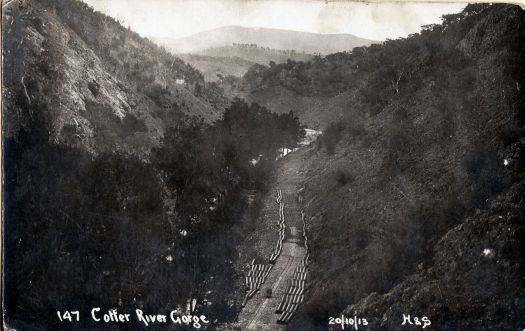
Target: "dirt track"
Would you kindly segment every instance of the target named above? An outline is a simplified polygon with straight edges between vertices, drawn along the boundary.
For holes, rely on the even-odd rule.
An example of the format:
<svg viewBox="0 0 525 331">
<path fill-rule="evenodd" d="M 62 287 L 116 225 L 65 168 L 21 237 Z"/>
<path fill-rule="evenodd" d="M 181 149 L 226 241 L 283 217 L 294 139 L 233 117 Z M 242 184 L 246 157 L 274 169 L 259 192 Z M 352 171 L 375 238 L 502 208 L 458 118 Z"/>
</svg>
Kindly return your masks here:
<svg viewBox="0 0 525 331">
<path fill-rule="evenodd" d="M 284 157 L 281 161 L 275 186 L 271 192 L 281 189 L 283 198 L 286 229 L 282 252 L 260 290 L 249 300 L 239 316 L 239 325 L 242 330 L 274 330 L 285 329 L 285 327 L 276 323 L 279 316 L 275 311 L 282 297 L 285 293 L 289 282 L 292 278 L 295 268 L 301 264 L 305 251 L 302 235 L 301 207 L 299 203 L 298 196 L 302 179 L 303 151 L 299 150 Z M 273 295 L 268 299 L 265 294 L 271 287 Z M 278 205 L 274 203 L 269 207 L 277 209 Z"/>
</svg>

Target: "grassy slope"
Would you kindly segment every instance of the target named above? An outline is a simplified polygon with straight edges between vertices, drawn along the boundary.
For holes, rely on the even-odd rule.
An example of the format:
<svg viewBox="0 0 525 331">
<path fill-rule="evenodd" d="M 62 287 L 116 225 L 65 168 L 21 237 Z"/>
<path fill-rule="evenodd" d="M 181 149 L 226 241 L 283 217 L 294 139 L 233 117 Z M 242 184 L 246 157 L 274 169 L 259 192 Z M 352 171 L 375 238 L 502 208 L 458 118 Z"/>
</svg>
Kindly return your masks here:
<svg viewBox="0 0 525 331">
<path fill-rule="evenodd" d="M 126 29 L 110 18 L 96 12 L 79 1 L 33 1 L 15 2 L 5 11 L 3 23 L 4 41 L 5 88 L 6 104 L 14 106 L 5 109 L 8 132 L 15 132 L 25 121 L 28 106 L 49 110 L 55 140 L 66 144 L 80 146 L 94 152 L 112 149 L 131 150 L 138 153 L 147 153 L 151 147 L 157 145 L 167 125 L 175 124 L 188 116 L 198 116 L 207 121 L 218 119 L 227 102 L 215 85 L 205 83 L 201 73 L 151 42 Z M 184 78 L 187 84 L 175 85 L 176 78 Z"/>
<path fill-rule="evenodd" d="M 351 108 L 353 103 L 352 93 L 343 92 L 335 96 L 322 96 L 302 94 L 281 86 L 275 86 L 259 89 L 251 89 L 242 79 L 238 80 L 230 77 L 225 81 L 221 82 L 221 86 L 230 97 L 238 97 L 243 98 L 250 102 L 254 102 L 264 106 L 277 113 L 287 113 L 291 111 L 309 128 L 324 130 L 329 124 L 337 121 L 342 117 L 346 110 Z"/>
<path fill-rule="evenodd" d="M 216 81 L 219 79 L 218 75 L 226 76 L 231 75 L 236 77 L 240 77 L 255 63 L 239 57 L 213 56 L 189 54 L 178 54 L 178 56 L 186 62 L 189 63 L 203 73 L 205 80 L 211 82 Z"/>
<path fill-rule="evenodd" d="M 517 325 L 523 305 L 516 295 L 524 292 L 520 276 L 524 260 L 517 247 L 524 230 L 518 206 L 523 204 L 524 152 L 522 87 L 525 81 L 519 68 L 523 65 L 524 14 L 518 7 L 498 6 L 474 7 L 459 20 L 454 17 L 443 26 L 410 38 L 385 44 L 363 58 L 370 62 L 383 61 L 383 65 L 372 70 L 362 69 L 355 72 L 362 79 L 356 89 L 353 105 L 344 114 L 334 154 L 313 147 L 305 160 L 310 170 L 305 187 L 305 199 L 310 220 L 313 284 L 309 301 L 295 327 L 303 330 L 314 326 L 316 317 L 325 326 L 327 316 L 336 316 L 347 305 L 359 302 L 344 312 L 353 317 L 354 310 L 394 330 L 401 313 L 426 314 L 440 327 L 509 327 Z M 484 248 L 494 248 L 495 257 L 484 258 L 481 253 Z M 401 71 L 405 73 L 396 90 L 392 83 Z M 445 299 L 435 293 L 441 284 L 443 288 Z M 374 96 L 363 95 L 376 85 Z M 392 75 L 381 71 L 389 65 Z M 366 298 L 371 292 L 388 293 L 382 296 L 375 294 Z M 385 315 L 390 321 L 381 320 Z"/>
<path fill-rule="evenodd" d="M 328 124 L 336 121 L 340 119 L 346 109 L 351 108 L 351 98 L 346 92 L 334 97 L 325 97 L 301 95 L 290 90 L 277 87 L 270 88 L 246 94 L 240 94 L 248 100 L 264 105 L 273 111 L 279 113 L 287 113 L 292 110 L 298 117 L 308 128 L 324 130 Z"/>
</svg>

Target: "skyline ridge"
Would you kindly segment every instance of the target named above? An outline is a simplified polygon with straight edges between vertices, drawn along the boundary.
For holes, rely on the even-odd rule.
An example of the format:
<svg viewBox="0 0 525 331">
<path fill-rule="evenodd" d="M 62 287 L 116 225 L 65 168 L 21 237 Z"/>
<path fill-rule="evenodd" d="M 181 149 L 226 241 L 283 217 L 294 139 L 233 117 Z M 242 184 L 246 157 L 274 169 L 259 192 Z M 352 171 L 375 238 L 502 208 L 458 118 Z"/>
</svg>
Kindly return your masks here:
<svg viewBox="0 0 525 331">
<path fill-rule="evenodd" d="M 162 38 L 151 36 L 148 37 L 175 53 L 192 53 L 201 51 L 212 48 L 230 46 L 234 43 L 247 44 L 256 44 L 262 47 L 267 47 L 278 50 L 293 50 L 313 54 L 317 53 L 325 55 L 353 49 L 354 47 L 365 46 L 381 42 L 374 40 L 367 39 L 348 33 L 334 33 L 326 34 L 285 29 L 281 29 L 262 27 L 248 27 L 237 25 L 227 25 L 217 28 L 199 32 L 183 38 Z"/>
</svg>

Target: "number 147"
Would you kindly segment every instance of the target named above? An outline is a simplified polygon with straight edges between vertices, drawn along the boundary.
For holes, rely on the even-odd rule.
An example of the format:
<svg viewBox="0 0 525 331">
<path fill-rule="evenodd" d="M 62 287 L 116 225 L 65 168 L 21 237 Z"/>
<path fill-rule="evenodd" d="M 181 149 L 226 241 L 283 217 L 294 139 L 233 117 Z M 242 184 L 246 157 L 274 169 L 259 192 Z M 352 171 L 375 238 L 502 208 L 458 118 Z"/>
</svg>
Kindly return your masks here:
<svg viewBox="0 0 525 331">
<path fill-rule="evenodd" d="M 70 322 L 77 321 L 78 323 L 79 319 L 79 311 L 68 311 L 60 312 L 62 311 L 57 311 L 58 318 L 59 318 L 61 322 L 68 321 Z"/>
</svg>

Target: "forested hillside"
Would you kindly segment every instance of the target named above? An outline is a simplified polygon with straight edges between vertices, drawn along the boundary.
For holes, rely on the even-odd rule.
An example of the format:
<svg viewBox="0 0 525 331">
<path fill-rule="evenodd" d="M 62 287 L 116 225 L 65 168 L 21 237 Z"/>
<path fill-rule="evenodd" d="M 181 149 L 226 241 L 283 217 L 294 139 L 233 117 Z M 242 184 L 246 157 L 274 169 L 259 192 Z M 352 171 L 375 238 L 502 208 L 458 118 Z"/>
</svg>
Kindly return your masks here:
<svg viewBox="0 0 525 331">
<path fill-rule="evenodd" d="M 421 33 L 405 39 L 388 40 L 382 44 L 374 44 L 368 47 L 358 47 L 344 52 L 315 57 L 312 61 L 294 61 L 273 65 L 254 65 L 241 80 L 230 80 L 225 82 L 225 89 L 230 93 L 267 106 L 279 112 L 287 112 L 291 109 L 307 124 L 314 127 L 324 128 L 336 119 L 356 108 L 368 107 L 367 113 L 373 115 L 383 108 L 392 98 L 397 99 L 402 96 L 421 88 L 418 84 L 432 73 L 428 83 L 439 84 L 431 87 L 435 92 L 444 91 L 448 86 L 439 86 L 447 80 L 442 77 L 434 77 L 439 74 L 438 68 L 448 64 L 447 70 L 440 73 L 444 75 L 452 70 L 460 71 L 464 81 L 458 82 L 459 86 L 469 85 L 476 74 L 467 60 L 472 56 L 481 56 L 492 50 L 490 46 L 516 45 L 515 34 L 500 32 L 497 37 L 485 36 L 490 40 L 480 45 L 474 43 L 483 38 L 480 31 L 471 29 L 477 17 L 473 12 L 462 16 L 448 15 L 442 25 L 427 26 Z M 512 64 L 511 55 L 503 52 L 499 65 Z M 498 21 L 493 25 L 502 26 L 506 31 L 510 28 L 503 22 Z M 311 99 L 321 100 L 319 106 Z M 456 24 L 458 19 L 462 19 L 461 24 Z M 314 103 L 311 107 L 301 106 Z"/>
<path fill-rule="evenodd" d="M 519 7 L 507 5 L 468 5 L 462 13 L 445 16 L 442 24 L 427 27 L 420 33 L 406 38 L 315 59 L 306 63 L 290 63 L 254 70 L 243 78 L 252 90 L 283 89 L 302 95 L 334 96 L 344 92 L 349 101 L 341 110 L 341 119 L 329 125 L 314 148 L 305 157 L 307 176 L 304 192 L 311 235 L 312 292 L 301 316 L 296 319 L 295 329 L 323 328 L 329 316 L 338 316 L 342 312 L 351 317 L 355 315 L 368 318 L 385 329 L 401 329 L 402 313 L 428 316 L 436 329 L 516 329 L 524 322 L 523 253 L 519 248 L 524 234 L 522 206 L 525 174 L 524 95 L 525 14 Z"/>
<path fill-rule="evenodd" d="M 223 117 L 211 127 L 195 119 L 167 129 L 159 147 L 152 149 L 150 162 L 144 162 L 135 156 L 118 152 L 102 153 L 95 157 L 77 148 L 55 143 L 50 139 L 46 114 L 37 110 L 17 135 L 5 140 L 5 209 L 4 214 L 6 239 L 5 246 L 5 307 L 7 322 L 10 327 L 28 329 L 44 326 L 59 330 L 67 326 L 56 319 L 56 311 L 68 306 L 78 309 L 84 317 L 88 316 L 90 307 L 116 308 L 128 312 L 138 308 L 153 312 L 165 313 L 185 306 L 186 300 L 196 299 L 198 312 L 214 318 L 214 325 L 227 322 L 234 318 L 240 303 L 236 301 L 241 289 L 236 287 L 244 276 L 236 267 L 237 247 L 244 244 L 242 233 L 256 221 L 249 216 L 258 212 L 247 204 L 247 192 L 258 195 L 264 194 L 271 179 L 279 146 L 294 146 L 303 133 L 298 122 L 292 116 L 272 114 L 266 109 L 236 100 L 226 110 Z M 97 326 L 90 318 L 82 318 L 80 325 L 84 328 Z M 132 329 L 141 329 L 141 324 L 133 324 Z M 250 161 L 258 158 L 257 165 Z"/>
<path fill-rule="evenodd" d="M 221 76 L 229 76 L 240 77 L 244 75 L 249 68 L 255 64 L 255 63 L 237 56 L 232 56 L 228 57 L 224 56 L 213 56 L 189 54 L 178 54 L 176 55 L 188 63 L 189 63 L 203 73 L 205 80 L 212 82 L 219 80 Z"/>
<path fill-rule="evenodd" d="M 168 52 L 120 25 L 114 19 L 94 11 L 82 2 L 65 0 L 45 1 L 16 1 L 5 9 L 3 22 L 4 88 L 4 100 L 10 107 L 6 108 L 8 117 L 7 128 L 10 135 L 15 134 L 27 120 L 26 108 L 43 104 L 53 117 L 50 123 L 53 132 L 51 138 L 59 142 L 97 152 L 117 149 L 147 154 L 151 147 L 156 146 L 167 126 L 183 121 L 185 116 L 198 116 L 209 122 L 218 119 L 229 102 L 214 84 L 206 83 L 201 73 Z"/>
<path fill-rule="evenodd" d="M 268 47 L 262 47 L 255 44 L 242 44 L 234 43 L 234 45 L 210 48 L 190 54 L 178 54 L 176 55 L 202 72 L 207 81 L 216 81 L 226 76 L 242 77 L 248 70 L 252 66 L 257 63 L 266 65 L 271 62 L 276 63 L 281 63 L 285 62 L 289 59 L 297 61 L 305 61 L 309 60 L 314 56 L 301 52 L 297 52 L 293 50 L 284 50 L 272 49 Z"/>
<path fill-rule="evenodd" d="M 297 61 L 306 61 L 311 59 L 314 55 L 290 49 L 275 49 L 254 44 L 246 44 L 234 43 L 231 45 L 211 48 L 197 52 L 196 54 L 211 56 L 225 56 L 232 57 L 237 56 L 256 63 L 263 64 L 269 64 L 270 62 L 283 63 L 289 59 Z"/>
<path fill-rule="evenodd" d="M 74 0 L 46 1 L 12 1 L 6 8 L 3 19 L 4 60 L 3 119 L 3 214 L 4 230 L 3 309 L 5 327 L 22 330 L 105 329 L 109 324 L 98 324 L 90 318 L 91 307 L 130 313 L 142 308 L 146 313 L 167 314 L 176 309 L 183 315 L 188 300 L 197 302 L 195 314 L 208 316 L 212 327 L 234 320 L 240 304 L 237 300 L 243 290 L 238 287 L 244 276 L 238 266 L 238 249 L 244 242 L 245 229 L 253 226 L 258 209 L 248 201 L 248 192 L 252 197 L 265 194 L 272 177 L 278 148 L 295 146 L 304 133 L 294 114 L 277 115 L 258 105 L 226 99 L 215 85 L 206 83 L 198 71 L 107 17 Z M 74 326 L 57 318 L 57 311 L 79 310 L 81 318 Z M 127 327 L 134 330 L 150 329 L 134 319 Z"/>
</svg>

